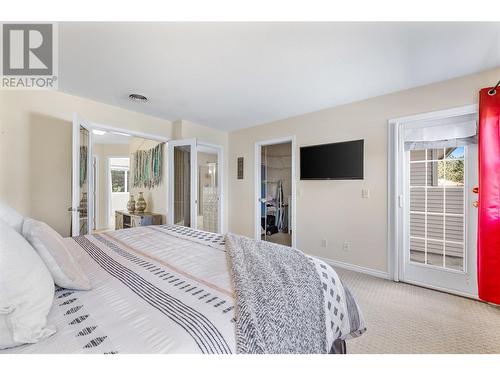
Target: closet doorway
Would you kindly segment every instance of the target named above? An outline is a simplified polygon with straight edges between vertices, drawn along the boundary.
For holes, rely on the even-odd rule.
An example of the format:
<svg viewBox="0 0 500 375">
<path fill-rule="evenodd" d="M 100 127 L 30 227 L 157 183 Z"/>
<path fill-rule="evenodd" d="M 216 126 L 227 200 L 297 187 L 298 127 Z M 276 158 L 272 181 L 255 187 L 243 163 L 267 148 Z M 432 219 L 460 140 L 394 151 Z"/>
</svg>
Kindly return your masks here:
<svg viewBox="0 0 500 375">
<path fill-rule="evenodd" d="M 255 232 L 255 238 L 266 241 L 281 244 L 287 246 L 295 246 L 295 141 L 292 137 L 260 142 L 257 142 L 255 147 L 256 165 L 255 175 L 256 181 Z"/>
<path fill-rule="evenodd" d="M 72 206 L 67 209 L 71 212 L 71 235 L 75 236 L 101 232 L 116 229 L 115 220 L 116 211 L 127 211 L 127 203 L 131 194 L 137 197 L 139 192 L 142 193 L 147 204 L 146 210 L 148 214 L 152 212 L 162 216 L 162 223 L 166 222 L 167 205 L 166 176 L 167 172 L 164 145 L 169 138 L 91 122 L 74 113 L 73 118 L 72 163 Z M 139 178 L 132 180 L 134 169 L 132 161 L 139 152 L 148 154 L 149 150 L 157 146 L 162 149 L 161 153 L 157 152 L 155 156 L 163 161 L 155 165 L 161 165 L 160 178 L 153 184 Z M 139 177 L 144 176 L 139 173 Z"/>
</svg>

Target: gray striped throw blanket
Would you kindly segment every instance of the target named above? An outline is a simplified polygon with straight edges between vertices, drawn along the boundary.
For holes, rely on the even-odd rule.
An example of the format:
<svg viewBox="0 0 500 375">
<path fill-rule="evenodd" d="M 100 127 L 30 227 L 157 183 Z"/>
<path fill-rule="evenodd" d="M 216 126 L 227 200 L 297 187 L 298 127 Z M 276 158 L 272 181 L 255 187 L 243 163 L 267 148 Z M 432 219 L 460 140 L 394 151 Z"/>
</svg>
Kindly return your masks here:
<svg viewBox="0 0 500 375">
<path fill-rule="evenodd" d="M 295 249 L 262 241 L 257 241 L 244 237 L 228 234 L 226 240 L 226 248 L 231 268 L 236 297 L 236 331 L 237 349 L 239 353 L 328 353 L 325 318 L 324 293 L 322 282 L 314 265 L 306 255 Z"/>
</svg>

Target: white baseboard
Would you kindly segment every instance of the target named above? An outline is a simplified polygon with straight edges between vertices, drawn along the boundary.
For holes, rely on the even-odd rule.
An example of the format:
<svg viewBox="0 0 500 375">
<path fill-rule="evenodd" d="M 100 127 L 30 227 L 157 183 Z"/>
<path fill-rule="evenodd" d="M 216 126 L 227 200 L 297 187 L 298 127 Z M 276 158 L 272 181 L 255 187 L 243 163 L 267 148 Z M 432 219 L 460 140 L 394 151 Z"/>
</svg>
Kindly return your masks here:
<svg viewBox="0 0 500 375">
<path fill-rule="evenodd" d="M 386 272 L 365 267 L 348 263 L 343 262 L 329 259 L 317 256 L 313 256 L 322 260 L 327 263 L 334 267 L 338 267 L 349 270 L 369 275 L 380 278 L 386 279 L 390 279 L 388 272 Z"/>
<path fill-rule="evenodd" d="M 450 289 L 439 287 L 434 286 L 424 283 L 416 281 L 408 280 L 400 280 L 403 282 L 421 287 L 432 290 L 436 290 L 442 292 L 467 298 L 479 301 L 481 301 L 477 295 L 475 295 Z"/>
</svg>

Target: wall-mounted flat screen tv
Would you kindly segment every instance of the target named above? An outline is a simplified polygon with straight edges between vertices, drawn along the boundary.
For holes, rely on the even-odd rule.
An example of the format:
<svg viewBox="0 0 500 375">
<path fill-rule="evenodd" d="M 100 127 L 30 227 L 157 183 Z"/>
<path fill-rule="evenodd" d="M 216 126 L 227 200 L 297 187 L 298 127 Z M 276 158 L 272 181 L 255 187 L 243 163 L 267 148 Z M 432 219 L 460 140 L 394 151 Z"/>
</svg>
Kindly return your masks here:
<svg viewBox="0 0 500 375">
<path fill-rule="evenodd" d="M 364 140 L 357 140 L 352 141 L 300 147 L 300 176 L 301 180 L 340 180 L 363 179 L 364 175 L 363 165 L 364 163 Z"/>
</svg>

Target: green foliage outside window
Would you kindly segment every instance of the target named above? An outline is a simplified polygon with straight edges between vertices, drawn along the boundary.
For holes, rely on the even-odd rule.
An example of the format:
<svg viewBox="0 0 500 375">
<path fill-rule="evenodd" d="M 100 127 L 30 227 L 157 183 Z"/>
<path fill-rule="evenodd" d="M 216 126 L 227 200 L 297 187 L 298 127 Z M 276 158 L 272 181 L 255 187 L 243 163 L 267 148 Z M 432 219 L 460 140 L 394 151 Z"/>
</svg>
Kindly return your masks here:
<svg viewBox="0 0 500 375">
<path fill-rule="evenodd" d="M 126 175 L 125 170 L 111 170 L 112 191 L 113 192 L 126 192 L 126 180 L 125 182 Z"/>
<path fill-rule="evenodd" d="M 463 185 L 464 181 L 464 160 L 462 159 L 453 160 L 453 156 L 445 161 L 438 163 L 438 176 L 439 180 L 443 180 L 450 181 L 459 185 Z"/>
</svg>

